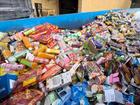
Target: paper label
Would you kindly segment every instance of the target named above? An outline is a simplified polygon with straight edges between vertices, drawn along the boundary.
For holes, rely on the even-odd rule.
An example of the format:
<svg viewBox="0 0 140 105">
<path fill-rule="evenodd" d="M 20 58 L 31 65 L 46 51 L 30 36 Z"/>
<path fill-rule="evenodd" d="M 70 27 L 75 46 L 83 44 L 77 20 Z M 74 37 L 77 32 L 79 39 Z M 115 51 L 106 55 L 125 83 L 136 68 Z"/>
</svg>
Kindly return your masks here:
<svg viewBox="0 0 140 105">
<path fill-rule="evenodd" d="M 32 61 L 34 60 L 34 55 L 30 53 L 27 53 L 26 58 L 27 60 Z"/>
<path fill-rule="evenodd" d="M 57 76 L 53 78 L 52 81 L 53 85 L 56 86 L 54 85 L 58 86 L 56 85 L 61 85 L 62 81 L 61 82 L 61 77 L 59 76 Z"/>
<path fill-rule="evenodd" d="M 47 52 L 50 52 L 51 50 L 49 48 L 45 51 Z"/>
<path fill-rule="evenodd" d="M 10 45 L 10 51 L 13 52 L 14 52 L 14 47 Z"/>
<path fill-rule="evenodd" d="M 15 80 L 10 79 L 9 81 L 10 85 L 10 89 L 13 89 L 15 81 Z"/>
<path fill-rule="evenodd" d="M 60 75 L 59 75 L 57 76 L 56 76 L 52 78 L 47 81 L 47 86 L 50 90 L 51 89 L 58 87 L 62 84 L 62 80 Z"/>
<path fill-rule="evenodd" d="M 105 101 L 108 102 L 114 102 L 115 100 L 115 96 L 114 89 L 108 89 L 110 90 L 105 90 Z"/>
<path fill-rule="evenodd" d="M 104 90 L 105 92 L 105 101 L 108 102 L 115 102 L 119 103 L 124 104 L 123 100 L 123 96 L 122 93 L 116 90 L 112 89 L 107 89 L 109 90 Z"/>
<path fill-rule="evenodd" d="M 63 84 L 66 84 L 72 82 L 71 75 L 71 73 L 69 72 L 64 73 L 62 74 Z"/>
<path fill-rule="evenodd" d="M 47 70 L 45 67 L 42 71 L 42 74 L 46 72 Z"/>
<path fill-rule="evenodd" d="M 80 63 L 75 63 L 71 69 L 70 70 L 71 76 L 75 74 L 76 71 L 80 65 Z"/>
</svg>

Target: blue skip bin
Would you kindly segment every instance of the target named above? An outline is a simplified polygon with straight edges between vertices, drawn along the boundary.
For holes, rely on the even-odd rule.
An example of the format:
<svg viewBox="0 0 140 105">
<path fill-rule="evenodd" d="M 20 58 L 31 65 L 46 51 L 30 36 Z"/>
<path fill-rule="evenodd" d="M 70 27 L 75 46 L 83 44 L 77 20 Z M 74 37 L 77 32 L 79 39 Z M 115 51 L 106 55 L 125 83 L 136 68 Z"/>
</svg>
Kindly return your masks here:
<svg viewBox="0 0 140 105">
<path fill-rule="evenodd" d="M 46 22 L 59 26 L 60 28 L 75 29 L 79 28 L 83 25 L 93 21 L 94 20 L 96 16 L 105 14 L 106 13 L 110 11 L 106 10 L 103 10 L 105 11 L 93 12 L 81 13 L 69 14 L 56 16 L 52 16 L 37 18 L 19 19 L 15 20 L 1 21 L 0 24 L 0 31 L 4 32 L 16 30 L 16 31 L 20 31 L 26 28 L 30 28 L 40 24 L 46 23 Z"/>
<path fill-rule="evenodd" d="M 92 12 L 82 13 L 70 14 L 57 16 L 53 16 L 37 18 L 33 18 L 13 20 L 4 21 L 0 21 L 0 32 L 18 31 L 20 31 L 24 29 L 33 27 L 47 22 L 58 26 L 61 28 L 70 29 L 78 29 L 83 25 L 92 22 L 95 18 L 96 16 L 100 15 L 104 15 L 106 13 L 111 12 L 108 10 L 103 10 L 105 11 Z M 15 80 L 16 82 L 17 77 L 16 75 L 8 74 L 7 74 L 3 76 L 0 76 L 0 99 L 4 97 L 10 93 L 12 89 L 11 83 L 12 85 Z M 129 9 L 126 11 L 136 11 L 140 9 L 138 9 Z M 112 10 L 115 11 L 120 11 L 118 10 Z"/>
<path fill-rule="evenodd" d="M 96 16 L 103 15 L 106 13 L 111 12 L 108 10 L 102 10 L 104 11 L 92 12 L 78 13 L 62 15 L 56 16 L 52 16 L 36 18 L 30 18 L 22 19 L 12 20 L 4 21 L 0 21 L 0 31 L 2 32 L 15 31 L 13 30 L 20 31 L 26 28 L 30 28 L 47 22 L 58 26 L 61 28 L 72 29 L 77 29 L 81 27 L 82 25 L 92 22 L 95 18 Z M 137 9 L 124 9 L 128 12 L 130 12 L 139 11 L 140 9 L 139 8 L 135 8 Z M 116 10 L 112 10 L 115 11 L 119 11 L 122 9 L 118 9 Z"/>
</svg>

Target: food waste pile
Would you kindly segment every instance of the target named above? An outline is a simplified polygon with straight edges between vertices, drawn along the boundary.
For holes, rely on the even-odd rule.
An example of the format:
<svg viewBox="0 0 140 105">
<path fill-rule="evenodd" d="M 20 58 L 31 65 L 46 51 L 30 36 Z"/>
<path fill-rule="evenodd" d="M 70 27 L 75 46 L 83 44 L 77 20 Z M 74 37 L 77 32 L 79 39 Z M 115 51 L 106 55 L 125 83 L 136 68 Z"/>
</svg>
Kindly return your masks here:
<svg viewBox="0 0 140 105">
<path fill-rule="evenodd" d="M 26 29 L 20 32 L 8 32 L 6 33 L 0 32 L 0 78 L 0 97 L 2 105 L 62 105 L 132 105 L 140 105 L 140 36 L 140 20 L 136 17 L 135 13 L 121 12 L 110 12 L 104 15 L 97 16 L 95 20 L 92 22 L 83 26 L 81 30 L 75 30 L 61 29 L 54 25 L 47 23 L 39 25 L 29 29 Z"/>
</svg>

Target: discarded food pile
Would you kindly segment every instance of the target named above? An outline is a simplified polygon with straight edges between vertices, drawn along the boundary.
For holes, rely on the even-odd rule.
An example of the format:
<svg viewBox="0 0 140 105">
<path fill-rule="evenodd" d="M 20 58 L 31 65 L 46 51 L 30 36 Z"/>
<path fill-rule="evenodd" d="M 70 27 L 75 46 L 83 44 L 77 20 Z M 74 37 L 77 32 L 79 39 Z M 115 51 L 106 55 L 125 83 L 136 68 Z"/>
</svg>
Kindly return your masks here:
<svg viewBox="0 0 140 105">
<path fill-rule="evenodd" d="M 140 37 L 139 32 L 140 28 L 134 14 L 129 13 L 125 12 L 110 12 L 110 13 L 97 17 L 93 22 L 82 26 L 82 30 L 69 30 L 59 29 L 59 27 L 47 23 L 38 26 L 15 33 L 0 33 L 0 46 L 1 50 L 0 65 L 0 99 L 3 99 L 2 105 L 20 105 L 18 104 L 26 105 L 31 104 L 29 105 L 39 104 L 44 97 L 44 105 L 90 105 L 103 105 L 107 103 L 111 105 L 115 103 L 122 104 L 130 104 L 128 105 L 140 104 L 140 67 L 139 69 L 140 61 Z"/>
</svg>

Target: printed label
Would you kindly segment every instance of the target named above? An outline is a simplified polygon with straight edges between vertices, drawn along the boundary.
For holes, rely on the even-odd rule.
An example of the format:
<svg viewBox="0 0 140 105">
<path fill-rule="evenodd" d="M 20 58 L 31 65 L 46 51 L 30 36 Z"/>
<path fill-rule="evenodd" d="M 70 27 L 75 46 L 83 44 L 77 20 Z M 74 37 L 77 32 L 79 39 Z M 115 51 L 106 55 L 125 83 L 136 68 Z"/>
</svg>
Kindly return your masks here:
<svg viewBox="0 0 140 105">
<path fill-rule="evenodd" d="M 10 79 L 9 81 L 10 85 L 10 89 L 12 89 L 14 86 L 15 80 Z"/>
</svg>

